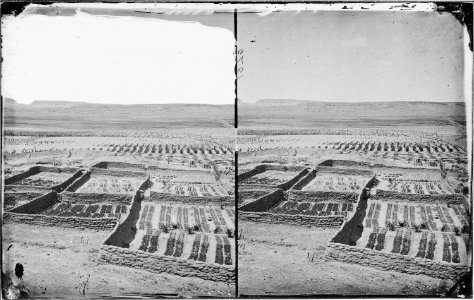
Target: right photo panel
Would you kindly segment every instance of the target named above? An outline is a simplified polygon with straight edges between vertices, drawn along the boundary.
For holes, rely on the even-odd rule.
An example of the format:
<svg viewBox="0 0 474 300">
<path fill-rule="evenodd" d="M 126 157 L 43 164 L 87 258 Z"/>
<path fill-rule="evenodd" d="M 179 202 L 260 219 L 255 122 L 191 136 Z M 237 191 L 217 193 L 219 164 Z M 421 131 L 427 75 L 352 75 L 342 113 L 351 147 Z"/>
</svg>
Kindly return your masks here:
<svg viewBox="0 0 474 300">
<path fill-rule="evenodd" d="M 472 5 L 470 25 L 447 7 L 425 4 L 310 5 L 244 9 L 237 12 L 238 176 L 238 294 L 242 297 L 301 296 L 447 296 L 465 295 L 472 262 L 470 180 L 472 131 L 469 116 L 472 112 Z"/>
</svg>

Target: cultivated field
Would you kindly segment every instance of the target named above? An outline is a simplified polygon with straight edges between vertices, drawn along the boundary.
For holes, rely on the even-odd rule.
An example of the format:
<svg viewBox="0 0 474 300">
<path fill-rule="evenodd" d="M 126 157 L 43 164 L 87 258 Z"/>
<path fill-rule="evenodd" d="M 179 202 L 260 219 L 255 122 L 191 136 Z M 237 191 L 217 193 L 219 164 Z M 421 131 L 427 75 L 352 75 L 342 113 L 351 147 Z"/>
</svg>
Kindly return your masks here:
<svg viewBox="0 0 474 300">
<path fill-rule="evenodd" d="M 3 252 L 5 258 L 3 268 L 14 280 L 15 263 L 22 263 L 25 268 L 24 284 L 34 297 L 65 297 L 89 296 L 94 298 L 107 296 L 124 297 L 153 294 L 174 297 L 189 297 L 210 296 L 229 297 L 235 295 L 235 212 L 233 204 L 234 182 L 234 135 L 230 121 L 234 113 L 228 106 L 192 107 L 132 106 L 126 107 L 65 103 L 38 102 L 33 105 L 22 105 L 9 101 L 6 106 L 6 127 L 4 143 L 5 173 Z M 130 222 L 137 231 L 132 234 L 117 234 L 128 239 L 126 249 L 122 240 L 119 245 L 103 243 L 125 227 L 131 229 Z M 150 255 L 147 265 L 131 263 L 124 265 L 130 255 Z M 138 195 L 147 196 L 143 206 L 138 203 Z M 162 116 L 162 109 L 166 109 L 171 115 Z M 185 107 L 200 113 L 189 114 Z M 225 119 L 225 111 L 230 113 L 229 120 Z M 123 120 L 123 116 L 130 116 L 130 120 Z M 13 250 L 4 252 L 12 244 Z M 55 278 L 51 282 L 43 278 Z M 167 268 L 159 269 L 169 263 Z"/>
<path fill-rule="evenodd" d="M 467 273 L 467 267 L 471 265 L 469 236 L 471 211 L 469 199 L 469 185 L 465 118 L 463 104 L 395 103 L 342 103 L 338 104 L 288 100 L 262 101 L 253 104 L 243 103 L 239 108 L 239 226 L 242 230 L 239 242 L 239 293 L 245 295 L 334 294 L 334 287 L 341 295 L 412 295 L 427 296 L 442 295 Z M 282 177 L 290 173 L 277 170 L 288 167 L 308 170 L 297 177 Z M 263 166 L 272 166 L 270 171 L 258 172 Z"/>
<path fill-rule="evenodd" d="M 110 176 L 98 175 L 100 176 L 92 176 L 83 186 L 76 190 L 76 192 L 81 193 L 101 193 L 124 194 L 129 194 L 133 195 L 143 181 L 139 179 L 133 178 Z"/>
</svg>

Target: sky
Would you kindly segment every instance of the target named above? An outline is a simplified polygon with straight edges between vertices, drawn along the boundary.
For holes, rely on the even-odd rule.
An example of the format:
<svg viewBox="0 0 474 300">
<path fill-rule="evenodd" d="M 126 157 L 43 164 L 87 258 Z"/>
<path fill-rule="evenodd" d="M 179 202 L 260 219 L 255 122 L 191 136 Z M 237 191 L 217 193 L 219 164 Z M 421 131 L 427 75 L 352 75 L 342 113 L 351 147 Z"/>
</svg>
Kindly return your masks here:
<svg viewBox="0 0 474 300">
<path fill-rule="evenodd" d="M 123 5 L 79 5 L 79 9 L 74 4 L 45 6 L 31 5 L 17 17 L 8 16 L 2 19 L 3 56 L 2 77 L 2 95 L 25 104 L 38 100 L 57 101 L 75 101 L 114 104 L 195 103 L 212 104 L 233 104 L 235 99 L 234 84 L 234 53 L 233 14 L 211 14 L 205 12 L 189 14 L 181 11 L 178 15 L 160 15 L 149 13 L 136 13 L 135 11 L 148 8 Z"/>
<path fill-rule="evenodd" d="M 267 14 L 238 14 L 238 47 L 243 50 L 243 76 L 239 79 L 238 98 L 250 102 L 262 99 L 291 99 L 340 102 L 363 101 L 464 101 L 464 54 L 463 28 L 452 15 L 434 12 L 380 11 L 332 11 L 300 12 L 292 11 Z"/>
</svg>

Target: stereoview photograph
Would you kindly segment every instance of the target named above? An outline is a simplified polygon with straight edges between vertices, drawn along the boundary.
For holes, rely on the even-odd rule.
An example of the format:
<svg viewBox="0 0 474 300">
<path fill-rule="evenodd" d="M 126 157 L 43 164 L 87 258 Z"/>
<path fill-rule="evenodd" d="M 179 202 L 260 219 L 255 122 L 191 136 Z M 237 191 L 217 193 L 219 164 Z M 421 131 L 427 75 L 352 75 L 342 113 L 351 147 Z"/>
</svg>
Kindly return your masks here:
<svg viewBox="0 0 474 300">
<path fill-rule="evenodd" d="M 29 4 L 18 15 L 4 15 L 2 19 L 2 92 L 4 109 L 3 148 L 3 240 L 2 293 L 8 299 L 29 298 L 170 297 L 234 297 L 236 292 L 235 262 L 236 242 L 235 236 L 234 155 L 235 140 L 234 117 L 234 40 L 233 15 L 183 7 L 168 8 L 153 4 L 61 4 L 39 5 Z"/>
<path fill-rule="evenodd" d="M 302 8 L 292 10 L 288 7 L 250 11 L 238 15 L 238 45 L 242 58 L 238 88 L 238 214 L 239 296 L 305 295 L 382 296 L 453 296 L 463 294 L 470 283 L 472 265 L 470 179 L 471 162 L 468 157 L 473 137 L 468 117 L 472 112 L 472 5 L 464 13 L 471 13 L 470 25 L 459 4 L 453 14 L 440 4 L 375 4 L 306 5 Z"/>
</svg>

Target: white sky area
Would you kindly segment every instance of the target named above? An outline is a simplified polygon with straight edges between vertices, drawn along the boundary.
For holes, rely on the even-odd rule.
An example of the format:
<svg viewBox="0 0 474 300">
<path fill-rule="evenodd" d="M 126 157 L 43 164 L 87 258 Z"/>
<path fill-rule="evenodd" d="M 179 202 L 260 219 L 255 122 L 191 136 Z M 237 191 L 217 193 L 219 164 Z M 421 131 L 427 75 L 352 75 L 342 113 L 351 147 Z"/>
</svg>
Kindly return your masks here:
<svg viewBox="0 0 474 300">
<path fill-rule="evenodd" d="M 269 14 L 240 14 L 238 21 L 238 47 L 243 50 L 243 71 L 239 80 L 238 98 L 250 102 L 261 99 L 293 99 L 335 102 L 406 101 L 423 101 L 444 102 L 463 101 L 471 95 L 465 93 L 465 82 L 473 79 L 465 71 L 464 57 L 465 51 L 462 25 L 450 14 L 430 11 L 348 11 L 311 11 L 276 12 Z"/>
<path fill-rule="evenodd" d="M 36 100 L 61 101 L 78 101 L 95 103 L 122 104 L 195 103 L 208 104 L 232 104 L 234 100 L 234 58 L 233 54 L 235 42 L 232 31 L 223 28 L 205 26 L 199 23 L 169 21 L 152 18 L 106 16 L 91 15 L 80 12 L 73 16 L 21 15 L 17 17 L 7 17 L 2 20 L 3 49 L 2 92 L 4 97 L 12 98 L 21 103 L 30 103 Z"/>
</svg>

